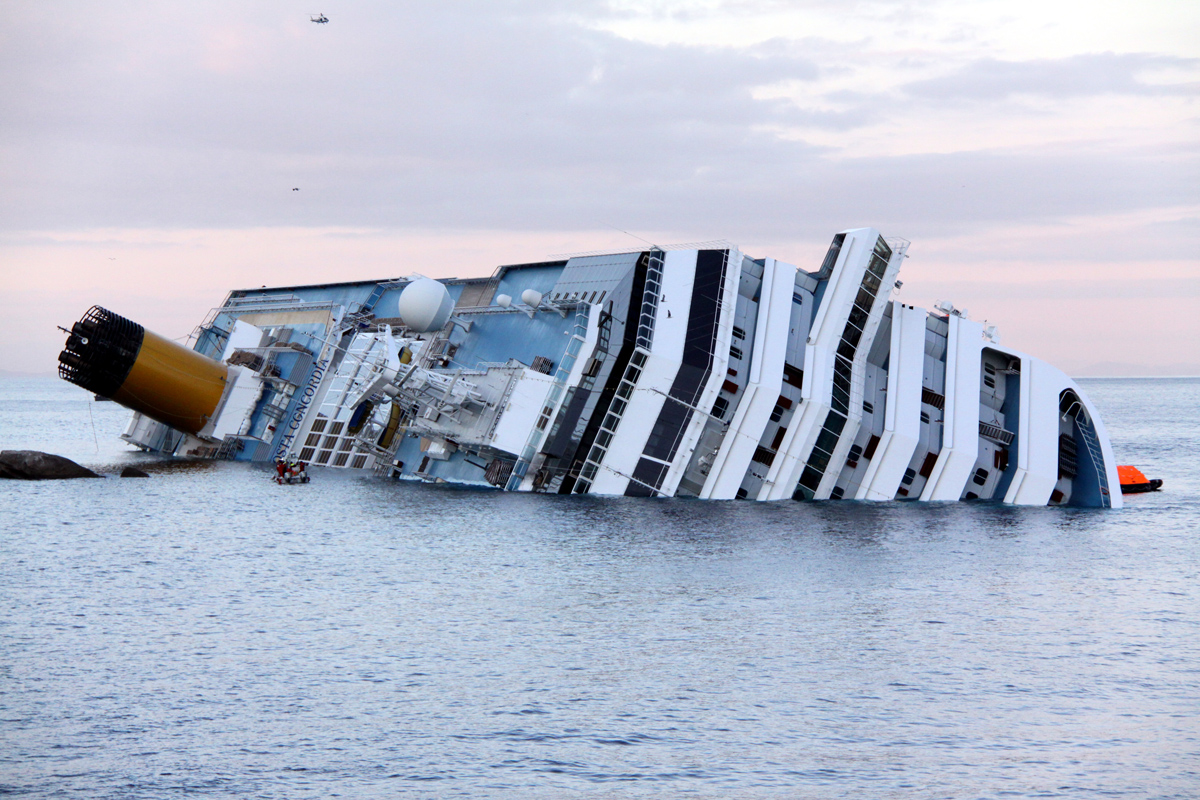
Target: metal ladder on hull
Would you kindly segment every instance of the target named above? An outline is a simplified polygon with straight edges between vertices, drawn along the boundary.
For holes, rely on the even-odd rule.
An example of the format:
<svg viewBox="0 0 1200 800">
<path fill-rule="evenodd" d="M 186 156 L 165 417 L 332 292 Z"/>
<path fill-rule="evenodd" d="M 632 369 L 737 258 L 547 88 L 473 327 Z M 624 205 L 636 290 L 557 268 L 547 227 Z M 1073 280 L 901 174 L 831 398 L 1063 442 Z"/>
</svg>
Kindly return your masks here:
<svg viewBox="0 0 1200 800">
<path fill-rule="evenodd" d="M 1077 413 L 1075 419 L 1081 438 L 1097 476 L 1102 507 L 1111 508 L 1111 497 L 1101 445 L 1096 435 L 1091 421 L 1081 407 Z"/>
<path fill-rule="evenodd" d="M 651 352 L 656 314 L 661 293 L 665 252 L 655 246 L 648 252 L 647 269 L 634 351 L 630 361 L 627 365 L 612 401 L 581 469 L 573 493 L 587 493 L 607 454 L 607 449 L 619 426 L 625 410 L 635 391 L 644 366 Z"/>
</svg>

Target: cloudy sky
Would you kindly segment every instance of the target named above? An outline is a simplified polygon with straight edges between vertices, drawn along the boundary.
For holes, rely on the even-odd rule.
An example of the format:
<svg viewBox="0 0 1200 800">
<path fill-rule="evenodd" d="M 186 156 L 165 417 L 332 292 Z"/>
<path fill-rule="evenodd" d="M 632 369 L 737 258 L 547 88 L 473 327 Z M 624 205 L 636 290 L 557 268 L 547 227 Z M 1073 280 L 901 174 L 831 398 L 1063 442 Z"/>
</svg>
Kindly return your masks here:
<svg viewBox="0 0 1200 800">
<path fill-rule="evenodd" d="M 425 273 L 434 277 L 489 274 L 496 265 L 601 248 L 728 238 L 753 256 L 774 256 L 813 270 L 836 230 L 867 225 L 912 241 L 901 299 L 924 306 L 946 299 L 999 326 L 1003 343 L 1037 354 L 1076 374 L 1133 371 L 1200 374 L 1200 8 L 1195 0 L 982 0 L 871 2 L 820 0 L 357 2 L 211 4 L 0 0 L 0 370 L 51 372 L 67 326 L 97 302 L 170 337 L 185 336 L 231 288 Z"/>
</svg>

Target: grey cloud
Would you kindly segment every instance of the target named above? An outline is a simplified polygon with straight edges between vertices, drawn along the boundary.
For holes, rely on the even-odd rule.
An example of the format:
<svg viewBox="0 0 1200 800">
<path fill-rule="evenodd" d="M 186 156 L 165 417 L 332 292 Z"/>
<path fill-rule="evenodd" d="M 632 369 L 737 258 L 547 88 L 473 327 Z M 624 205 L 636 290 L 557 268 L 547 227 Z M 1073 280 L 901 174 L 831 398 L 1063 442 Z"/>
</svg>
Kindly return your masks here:
<svg viewBox="0 0 1200 800">
<path fill-rule="evenodd" d="M 1192 202 L 1198 180 L 1198 152 L 969 153 L 900 158 L 834 160 L 828 151 L 771 132 L 801 123 L 837 131 L 878 119 L 889 104 L 867 96 L 840 112 L 813 112 L 780 100 L 754 100 L 754 87 L 785 80 L 812 81 L 819 67 L 778 41 L 760 52 L 636 43 L 581 25 L 580 17 L 604 13 L 603 6 L 515 3 L 507 5 L 362 4 L 331 15 L 330 26 L 313 26 L 291 6 L 258 5 L 217 14 L 188 5 L 158 5 L 135 14 L 106 6 L 32 6 L 0 33 L 0 67 L 9 78 L 0 86 L 0 224 L 12 230 L 101 226 L 232 227 L 267 225 L 419 227 L 581 228 L 611 223 L 701 239 L 816 236 L 851 225 L 876 224 L 900 232 L 952 231 L 983 221 L 1030 219 Z"/>
<path fill-rule="evenodd" d="M 1143 95 L 1200 94 L 1200 85 L 1192 83 L 1156 84 L 1144 80 L 1144 73 L 1171 68 L 1195 69 L 1200 60 L 1142 53 L 1109 53 L 1078 55 L 1059 59 L 1043 59 L 1026 61 L 976 60 L 950 74 L 906 84 L 901 90 L 914 97 L 931 100 L 992 101 L 1007 99 L 1015 95 L 1035 95 L 1059 99 L 1109 94 Z"/>
</svg>

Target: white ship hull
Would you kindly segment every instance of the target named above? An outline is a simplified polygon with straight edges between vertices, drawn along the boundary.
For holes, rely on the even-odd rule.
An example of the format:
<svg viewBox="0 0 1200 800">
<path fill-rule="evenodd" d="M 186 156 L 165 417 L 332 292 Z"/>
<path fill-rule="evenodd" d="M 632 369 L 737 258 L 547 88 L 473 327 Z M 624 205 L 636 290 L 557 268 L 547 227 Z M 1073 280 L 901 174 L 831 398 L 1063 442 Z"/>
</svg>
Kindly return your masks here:
<svg viewBox="0 0 1200 800">
<path fill-rule="evenodd" d="M 172 454 L 264 461 L 290 457 L 318 466 L 376 471 L 389 477 L 482 485 L 513 491 L 764 500 L 989 500 L 1024 505 L 1121 506 L 1112 448 L 1096 411 L 1076 384 L 1052 366 L 999 344 L 995 333 L 945 304 L 931 312 L 894 301 L 894 285 L 909 243 L 885 240 L 870 228 L 838 233 L 822 266 L 812 273 L 773 259 L 751 259 L 730 245 L 583 256 L 561 261 L 502 267 L 490 278 L 435 282 L 414 278 L 232 292 L 198 330 L 193 349 L 236 372 L 204 428 L 182 433 L 140 412 L 124 437 L 139 446 Z"/>
</svg>

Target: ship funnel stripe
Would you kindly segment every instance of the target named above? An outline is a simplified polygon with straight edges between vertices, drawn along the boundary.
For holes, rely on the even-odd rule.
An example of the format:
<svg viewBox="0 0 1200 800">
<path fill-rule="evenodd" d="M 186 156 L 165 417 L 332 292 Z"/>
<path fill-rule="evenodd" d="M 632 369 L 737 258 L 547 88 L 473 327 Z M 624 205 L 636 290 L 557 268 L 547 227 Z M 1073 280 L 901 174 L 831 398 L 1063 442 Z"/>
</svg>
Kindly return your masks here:
<svg viewBox="0 0 1200 800">
<path fill-rule="evenodd" d="M 99 306 L 92 306 L 79 321 L 72 326 L 71 334 L 64 349 L 60 354 L 58 373 L 61 378 L 103 397 L 112 397 L 126 380 L 136 360 L 146 334 L 143 326 Z"/>
</svg>

